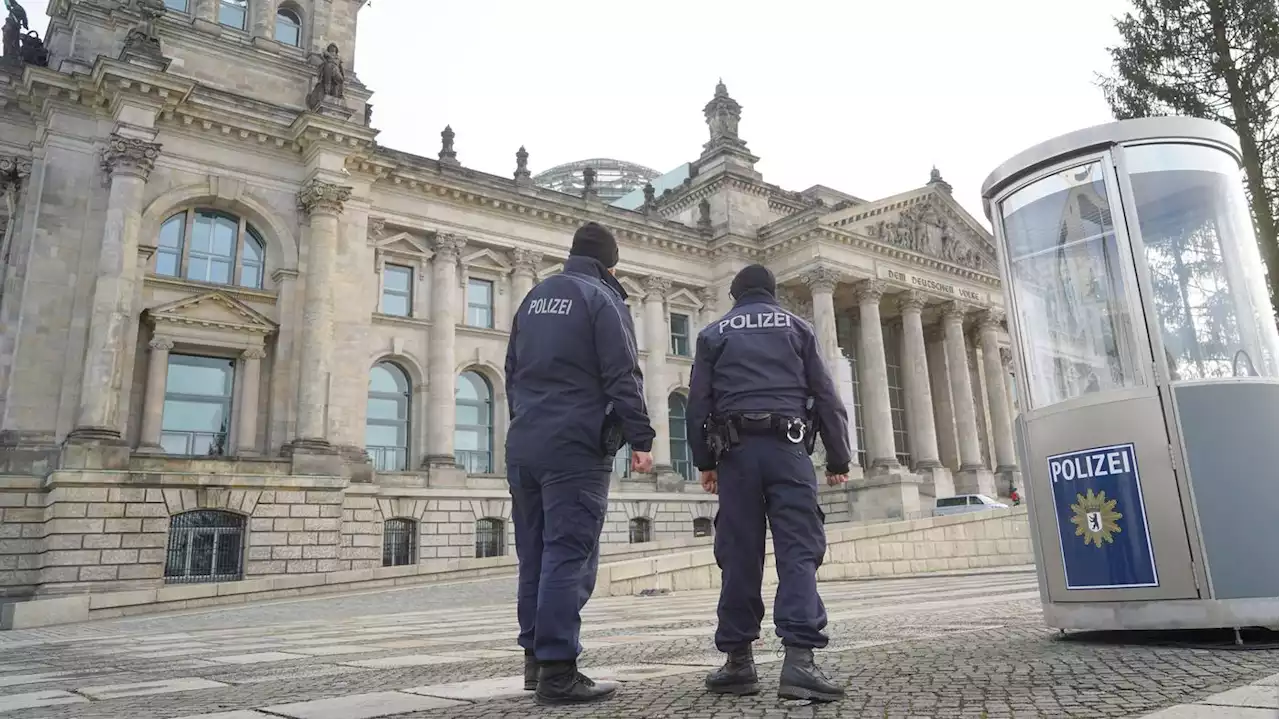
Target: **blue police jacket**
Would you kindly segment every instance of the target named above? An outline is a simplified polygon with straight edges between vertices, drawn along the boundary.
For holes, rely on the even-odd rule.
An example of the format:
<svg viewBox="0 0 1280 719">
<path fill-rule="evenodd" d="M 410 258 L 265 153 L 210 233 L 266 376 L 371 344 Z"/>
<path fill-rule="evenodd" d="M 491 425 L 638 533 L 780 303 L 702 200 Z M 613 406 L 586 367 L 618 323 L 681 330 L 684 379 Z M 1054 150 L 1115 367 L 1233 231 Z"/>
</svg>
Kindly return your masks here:
<svg viewBox="0 0 1280 719">
<path fill-rule="evenodd" d="M 785 416 L 804 417 L 808 397 L 813 397 L 817 425 L 826 451 L 827 471 L 836 474 L 848 473 L 851 460 L 847 413 L 819 351 L 816 335 L 810 324 L 779 306 L 774 296 L 764 290 L 749 290 L 739 297 L 731 311 L 698 333 L 687 414 L 687 437 L 695 465 L 704 472 L 716 468 L 716 461 L 705 442 L 704 423 L 709 416 L 738 412 L 766 412 Z"/>
<path fill-rule="evenodd" d="M 553 469 L 573 470 L 610 468 L 614 457 L 605 455 L 600 444 L 606 415 L 610 403 L 628 444 L 636 451 L 650 451 L 654 434 L 647 413 L 633 324 L 624 300 L 627 293 L 596 259 L 572 255 L 565 263 L 563 271 L 537 284 L 522 302 L 513 320 L 505 365 L 507 399 L 511 419 L 507 436 L 506 453 L 508 463 Z"/>
</svg>

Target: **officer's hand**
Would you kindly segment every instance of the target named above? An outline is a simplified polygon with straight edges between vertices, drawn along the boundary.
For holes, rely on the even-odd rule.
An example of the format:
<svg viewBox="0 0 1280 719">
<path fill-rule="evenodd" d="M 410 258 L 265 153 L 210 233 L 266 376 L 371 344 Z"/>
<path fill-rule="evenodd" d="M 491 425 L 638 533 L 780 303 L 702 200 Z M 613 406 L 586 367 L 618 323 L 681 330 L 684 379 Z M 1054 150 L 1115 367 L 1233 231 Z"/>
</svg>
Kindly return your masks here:
<svg viewBox="0 0 1280 719">
<path fill-rule="evenodd" d="M 844 474 L 827 474 L 827 482 L 830 486 L 834 486 L 848 482 L 848 473 Z"/>
<path fill-rule="evenodd" d="M 701 471 L 700 481 L 703 488 L 707 493 L 714 494 L 718 494 L 718 476 L 716 470 Z"/>
<path fill-rule="evenodd" d="M 649 473 L 652 469 L 653 464 L 651 452 L 632 451 L 632 470 L 639 473 Z"/>
</svg>

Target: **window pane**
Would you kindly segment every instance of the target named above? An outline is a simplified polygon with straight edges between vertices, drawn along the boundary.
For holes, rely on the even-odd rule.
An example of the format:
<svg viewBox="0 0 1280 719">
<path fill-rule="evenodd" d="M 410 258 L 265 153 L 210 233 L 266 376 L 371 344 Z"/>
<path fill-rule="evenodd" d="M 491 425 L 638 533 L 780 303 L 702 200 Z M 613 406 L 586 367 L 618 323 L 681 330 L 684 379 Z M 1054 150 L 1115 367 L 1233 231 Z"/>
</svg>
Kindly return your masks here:
<svg viewBox="0 0 1280 719">
<path fill-rule="evenodd" d="M 171 248 L 181 250 L 183 235 L 185 229 L 186 213 L 182 213 L 168 219 L 162 226 L 159 233 L 158 244 L 159 248 Z"/>
<path fill-rule="evenodd" d="M 410 313 L 409 297 L 390 292 L 384 292 L 382 299 L 381 313 L 389 315 L 408 317 Z"/>
<path fill-rule="evenodd" d="M 162 425 L 164 429 L 179 432 L 220 432 L 226 418 L 225 405 L 221 402 L 213 402 L 193 400 L 177 400 L 169 399 L 164 402 Z"/>
<path fill-rule="evenodd" d="M 178 276 L 178 266 L 180 259 L 180 255 L 176 252 L 169 250 L 161 249 L 156 252 L 156 274 L 168 276 Z"/>
<path fill-rule="evenodd" d="M 166 388 L 166 395 L 178 394 L 230 398 L 234 361 L 227 359 L 200 357 L 181 355 L 171 355 L 167 369 Z"/>
<path fill-rule="evenodd" d="M 670 315 L 671 331 L 672 335 L 687 336 L 689 332 L 688 321 L 688 316 L 683 314 L 674 313 Z"/>
<path fill-rule="evenodd" d="M 242 266 L 239 285 L 243 287 L 257 289 L 261 288 L 262 267 L 259 265 L 246 264 Z"/>
<path fill-rule="evenodd" d="M 263 259 L 263 243 L 252 228 L 246 226 L 247 230 L 244 243 L 243 258 L 245 262 L 261 263 Z"/>
<path fill-rule="evenodd" d="M 468 292 L 467 294 L 468 304 L 485 305 L 490 305 L 492 293 L 492 283 L 488 281 L 471 279 L 468 284 Z"/>
<path fill-rule="evenodd" d="M 188 8 L 188 0 L 164 0 L 164 4 L 167 9 L 183 12 L 187 12 Z"/>
<path fill-rule="evenodd" d="M 458 428 L 455 432 L 455 450 L 474 451 L 488 449 L 487 437 L 487 433 L 479 430 L 467 429 Z"/>
<path fill-rule="evenodd" d="M 296 46 L 300 45 L 300 23 L 297 17 L 289 10 L 281 10 L 277 12 L 275 31 L 275 39 L 280 42 L 292 46 Z"/>
<path fill-rule="evenodd" d="M 468 315 L 467 324 L 470 326 L 488 328 L 492 326 L 490 309 L 486 307 L 472 305 L 468 307 Z"/>
<path fill-rule="evenodd" d="M 468 425 L 487 426 L 489 423 L 486 408 L 478 405 L 462 404 L 458 404 L 457 408 L 455 421 L 457 425 Z"/>
<path fill-rule="evenodd" d="M 220 0 L 218 21 L 222 24 L 241 29 L 245 29 L 246 10 L 247 0 Z"/>
<path fill-rule="evenodd" d="M 227 284 L 229 281 L 232 265 L 230 261 L 224 260 L 212 260 L 209 264 L 208 281 L 221 284 Z"/>
<path fill-rule="evenodd" d="M 368 398 L 367 417 L 371 419 L 401 420 L 406 419 L 405 404 L 404 400 L 391 399 L 372 396 Z"/>
<path fill-rule="evenodd" d="M 404 425 L 370 424 L 366 426 L 366 445 L 376 447 L 403 447 L 405 443 L 405 430 Z"/>
<path fill-rule="evenodd" d="M 468 400 L 488 402 L 490 397 L 487 382 L 476 373 L 472 371 L 468 371 L 461 374 L 456 383 L 455 400 Z"/>
<path fill-rule="evenodd" d="M 230 258 L 234 257 L 238 228 L 238 222 L 224 217 L 218 217 L 215 221 L 212 236 L 212 253 L 221 257 Z"/>
<path fill-rule="evenodd" d="M 385 289 L 396 290 L 404 292 L 408 292 L 410 288 L 411 274 L 411 269 L 402 266 L 392 265 L 386 265 L 384 270 L 383 283 Z"/>
<path fill-rule="evenodd" d="M 396 366 L 384 363 L 376 366 L 371 370 L 369 391 L 381 393 L 402 394 L 406 392 L 408 388 L 407 380 Z"/>
<path fill-rule="evenodd" d="M 1269 300 L 1265 300 L 1265 285 L 1252 279 L 1250 269 L 1261 266 L 1236 163 L 1228 154 L 1208 147 L 1189 145 L 1149 145 L 1125 149 L 1153 294 L 1152 301 L 1158 318 L 1168 367 L 1174 381 L 1253 375 L 1277 376 Z"/>
<path fill-rule="evenodd" d="M 1010 257 L 1012 293 L 1030 355 L 1027 360 L 1032 407 L 1042 407 L 1092 393 L 1135 386 L 1140 383 L 1133 338 L 1133 321 L 1129 312 L 1116 233 L 1106 194 L 1102 163 L 1094 162 L 1043 179 L 1013 194 L 1002 203 L 1001 212 Z"/>
<path fill-rule="evenodd" d="M 213 218 L 203 213 L 198 213 L 194 220 L 192 228 L 191 249 L 198 252 L 208 253 L 210 249 L 210 239 L 213 223 Z"/>
</svg>

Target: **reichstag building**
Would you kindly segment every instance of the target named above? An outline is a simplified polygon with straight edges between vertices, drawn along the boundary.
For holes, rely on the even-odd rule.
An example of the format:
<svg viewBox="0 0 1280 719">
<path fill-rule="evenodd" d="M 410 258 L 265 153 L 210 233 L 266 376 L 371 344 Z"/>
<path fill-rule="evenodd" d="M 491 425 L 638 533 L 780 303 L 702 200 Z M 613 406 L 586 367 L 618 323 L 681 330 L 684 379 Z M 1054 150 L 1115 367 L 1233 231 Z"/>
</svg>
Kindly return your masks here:
<svg viewBox="0 0 1280 719">
<path fill-rule="evenodd" d="M 524 148 L 512 148 L 512 171 L 494 175 L 462 164 L 449 127 L 434 158 L 382 147 L 371 124 L 371 91 L 352 72 L 359 0 L 54 0 L 43 40 L 10 11 L 0 72 L 0 186 L 4 190 L 0 345 L 0 596 L 22 597 L 369 570 L 420 564 L 484 569 L 514 555 L 503 451 L 507 421 L 503 368 L 510 316 L 530 287 L 561 269 L 574 228 L 591 219 L 613 229 L 623 249 L 618 277 L 630 294 L 656 440 L 654 473 L 633 476 L 620 452 L 604 539 L 606 554 L 674 546 L 711 533 L 716 501 L 697 485 L 685 436 L 686 393 L 696 332 L 729 308 L 728 282 L 741 267 L 758 261 L 774 269 L 784 305 L 813 322 L 851 414 L 858 463 L 848 486 L 821 493 L 829 523 L 928 515 L 936 498 L 978 492 L 995 498 L 1019 482 L 1011 430 L 1015 406 L 992 236 L 956 202 L 940 172 L 921 167 L 921 186 L 870 201 L 820 184 L 797 192 L 768 183 L 738 126 L 744 109 L 724 85 L 709 82 L 706 106 L 674 109 L 707 126 L 707 142 L 673 170 L 597 157 L 533 174 Z"/>
</svg>

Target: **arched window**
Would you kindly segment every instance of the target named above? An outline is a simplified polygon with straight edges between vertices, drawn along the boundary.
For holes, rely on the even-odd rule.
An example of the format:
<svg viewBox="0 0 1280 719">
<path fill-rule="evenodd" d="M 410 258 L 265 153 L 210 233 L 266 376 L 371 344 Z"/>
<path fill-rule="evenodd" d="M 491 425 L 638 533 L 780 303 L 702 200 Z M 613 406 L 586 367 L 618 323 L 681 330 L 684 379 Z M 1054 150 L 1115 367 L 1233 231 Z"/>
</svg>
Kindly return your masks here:
<svg viewBox="0 0 1280 719">
<path fill-rule="evenodd" d="M 283 7 L 277 9 L 275 25 L 275 40 L 284 44 L 297 47 L 301 47 L 301 37 L 302 23 L 298 12 L 291 8 Z"/>
<path fill-rule="evenodd" d="M 624 444 L 615 455 L 613 465 L 613 474 L 620 478 L 626 478 L 630 477 L 631 471 L 631 449 L 629 445 Z"/>
<path fill-rule="evenodd" d="M 469 370 L 461 374 L 456 381 L 455 400 L 455 457 L 457 465 L 470 474 L 486 474 L 493 472 L 493 439 L 492 432 L 493 422 L 492 389 L 487 380 L 477 372 Z"/>
<path fill-rule="evenodd" d="M 475 528 L 476 542 L 475 549 L 477 558 L 504 556 L 506 547 L 505 522 L 498 518 L 483 518 L 476 521 Z"/>
<path fill-rule="evenodd" d="M 406 471 L 409 467 L 409 437 L 411 394 L 410 382 L 405 372 L 392 362 L 381 362 L 370 371 L 367 407 L 366 432 L 366 449 L 376 471 Z"/>
<path fill-rule="evenodd" d="M 641 517 L 631 518 L 629 525 L 629 542 L 633 544 L 638 543 L 642 543 L 651 541 L 651 523 L 649 519 Z"/>
<path fill-rule="evenodd" d="M 164 576 L 166 583 L 193 583 L 237 581 L 243 579 L 243 554 L 245 519 L 242 515 L 216 510 L 196 510 L 174 515 L 170 521 Z"/>
<path fill-rule="evenodd" d="M 687 403 L 682 394 L 673 393 L 668 397 L 669 429 L 671 458 L 673 469 L 687 480 L 693 480 L 693 466 L 691 454 L 688 447 L 686 423 Z"/>
<path fill-rule="evenodd" d="M 693 519 L 693 529 L 695 537 L 706 537 L 713 536 L 714 530 L 713 522 L 710 518 L 701 517 Z"/>
<path fill-rule="evenodd" d="M 410 519 L 400 518 L 394 518 L 384 521 L 383 566 L 401 566 L 413 564 L 415 560 L 416 540 L 416 522 Z"/>
<path fill-rule="evenodd" d="M 173 215 L 164 222 L 160 229 L 155 256 L 155 271 L 157 275 L 178 277 L 216 284 L 235 285 L 251 288 L 261 288 L 263 282 L 265 245 L 258 231 L 242 218 L 212 209 L 191 209 Z"/>
</svg>

